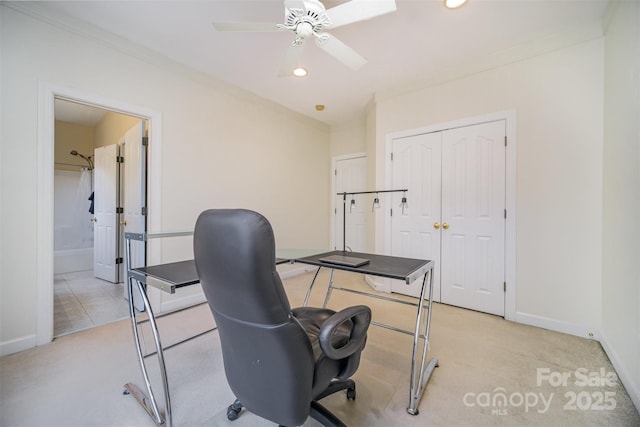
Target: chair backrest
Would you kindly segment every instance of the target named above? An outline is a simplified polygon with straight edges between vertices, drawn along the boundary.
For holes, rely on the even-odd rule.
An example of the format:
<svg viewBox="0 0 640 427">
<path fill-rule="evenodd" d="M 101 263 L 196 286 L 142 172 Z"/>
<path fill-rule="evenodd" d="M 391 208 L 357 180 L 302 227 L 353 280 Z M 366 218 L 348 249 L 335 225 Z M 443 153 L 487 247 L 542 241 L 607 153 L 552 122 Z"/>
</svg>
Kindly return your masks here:
<svg viewBox="0 0 640 427">
<path fill-rule="evenodd" d="M 305 332 L 291 314 L 291 309 L 275 264 L 275 240 L 271 226 L 267 219 L 255 212 L 241 209 L 206 210 L 197 219 L 194 234 L 194 252 L 196 266 L 203 289 L 215 319 L 220 338 L 227 381 L 235 395 L 249 411 L 283 425 L 300 425 L 308 417 L 313 381 L 314 359 L 310 342 Z"/>
</svg>

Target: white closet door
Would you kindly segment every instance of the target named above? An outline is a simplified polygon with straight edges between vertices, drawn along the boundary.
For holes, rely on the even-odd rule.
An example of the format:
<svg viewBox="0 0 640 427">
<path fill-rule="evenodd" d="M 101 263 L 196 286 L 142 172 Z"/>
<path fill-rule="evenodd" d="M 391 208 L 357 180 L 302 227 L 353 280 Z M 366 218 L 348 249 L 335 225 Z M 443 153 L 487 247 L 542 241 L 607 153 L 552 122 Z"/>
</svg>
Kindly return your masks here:
<svg viewBox="0 0 640 427">
<path fill-rule="evenodd" d="M 124 232 L 131 232 L 142 233 L 146 231 L 146 216 L 142 213 L 146 203 L 146 146 L 142 144 L 145 133 L 144 121 L 140 121 L 125 133 L 122 152 L 124 160 L 123 167 L 124 223 Z M 146 247 L 144 243 L 135 240 L 132 244 L 131 263 L 134 268 L 146 265 Z M 139 310 L 143 309 L 142 297 L 135 291 L 134 296 L 134 305 Z M 125 298 L 129 295 L 125 287 Z"/>
<path fill-rule="evenodd" d="M 441 301 L 445 303 L 504 316 L 504 302 L 505 204 L 505 121 L 498 121 L 453 129 L 443 132 L 442 173 L 442 240 Z"/>
<path fill-rule="evenodd" d="M 335 242 L 336 249 L 342 250 L 343 246 L 343 240 L 346 240 L 347 250 L 351 250 L 357 252 L 366 252 L 366 208 L 372 209 L 366 195 L 355 195 L 356 204 L 352 208 L 350 204 L 352 197 L 347 195 L 345 216 L 346 228 L 344 231 L 347 239 L 343 239 L 343 196 L 335 195 L 336 201 Z M 366 157 L 357 157 L 359 158 L 345 159 L 336 161 L 336 193 L 347 192 L 366 191 Z"/>
<path fill-rule="evenodd" d="M 119 281 L 118 274 L 119 270 L 116 261 L 118 257 L 118 215 L 117 211 L 118 193 L 117 183 L 118 167 L 117 159 L 119 152 L 118 144 L 102 147 L 94 150 L 94 246 L 94 273 L 95 277 L 115 283 Z"/>
<path fill-rule="evenodd" d="M 440 229 L 435 227 L 440 222 L 441 204 L 441 133 L 429 133 L 393 140 L 393 152 L 392 171 L 393 189 L 409 189 L 406 195 L 409 206 L 403 210 L 400 206 L 403 193 L 393 193 L 392 210 L 392 255 L 397 256 L 434 260 L 435 264 L 433 276 L 434 300 L 439 301 L 440 277 Z M 419 296 L 422 282 L 422 277 L 410 285 L 396 280 L 392 281 L 391 291 L 413 296 Z"/>
</svg>

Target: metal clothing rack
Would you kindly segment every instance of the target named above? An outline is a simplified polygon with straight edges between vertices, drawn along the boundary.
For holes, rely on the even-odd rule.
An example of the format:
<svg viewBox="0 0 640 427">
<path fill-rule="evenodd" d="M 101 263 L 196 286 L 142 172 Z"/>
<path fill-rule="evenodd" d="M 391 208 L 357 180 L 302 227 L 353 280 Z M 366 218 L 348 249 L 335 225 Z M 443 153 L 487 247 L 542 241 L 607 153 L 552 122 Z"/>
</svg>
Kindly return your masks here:
<svg viewBox="0 0 640 427">
<path fill-rule="evenodd" d="M 395 190 L 382 190 L 370 191 L 348 192 L 340 192 L 336 195 L 343 195 L 343 251 L 346 251 L 346 196 L 349 195 L 372 194 L 386 193 L 403 192 L 405 193 L 408 192 L 408 189 L 399 189 Z"/>
</svg>

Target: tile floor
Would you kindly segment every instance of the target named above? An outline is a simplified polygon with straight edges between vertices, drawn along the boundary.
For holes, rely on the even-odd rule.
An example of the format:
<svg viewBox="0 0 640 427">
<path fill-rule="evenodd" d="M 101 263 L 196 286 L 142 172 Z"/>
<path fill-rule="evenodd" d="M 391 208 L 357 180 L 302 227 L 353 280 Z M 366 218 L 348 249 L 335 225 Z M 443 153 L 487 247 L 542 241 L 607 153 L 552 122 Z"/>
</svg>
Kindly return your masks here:
<svg viewBox="0 0 640 427">
<path fill-rule="evenodd" d="M 129 316 L 127 300 L 123 296 L 123 283 L 116 284 L 93 277 L 93 271 L 82 271 L 78 272 L 60 274 L 54 276 L 54 333 L 55 337 L 109 323 Z"/>
</svg>

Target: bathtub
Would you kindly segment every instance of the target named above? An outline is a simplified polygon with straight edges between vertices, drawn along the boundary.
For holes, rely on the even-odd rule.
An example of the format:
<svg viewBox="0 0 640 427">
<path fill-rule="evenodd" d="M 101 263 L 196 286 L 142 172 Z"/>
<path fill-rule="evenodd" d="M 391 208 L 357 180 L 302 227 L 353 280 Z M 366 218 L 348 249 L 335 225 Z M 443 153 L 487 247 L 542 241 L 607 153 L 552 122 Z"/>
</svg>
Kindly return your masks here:
<svg viewBox="0 0 640 427">
<path fill-rule="evenodd" d="M 54 274 L 59 274 L 80 271 L 93 270 L 93 248 L 80 248 L 78 249 L 72 249 L 58 250 L 54 251 Z"/>
</svg>

